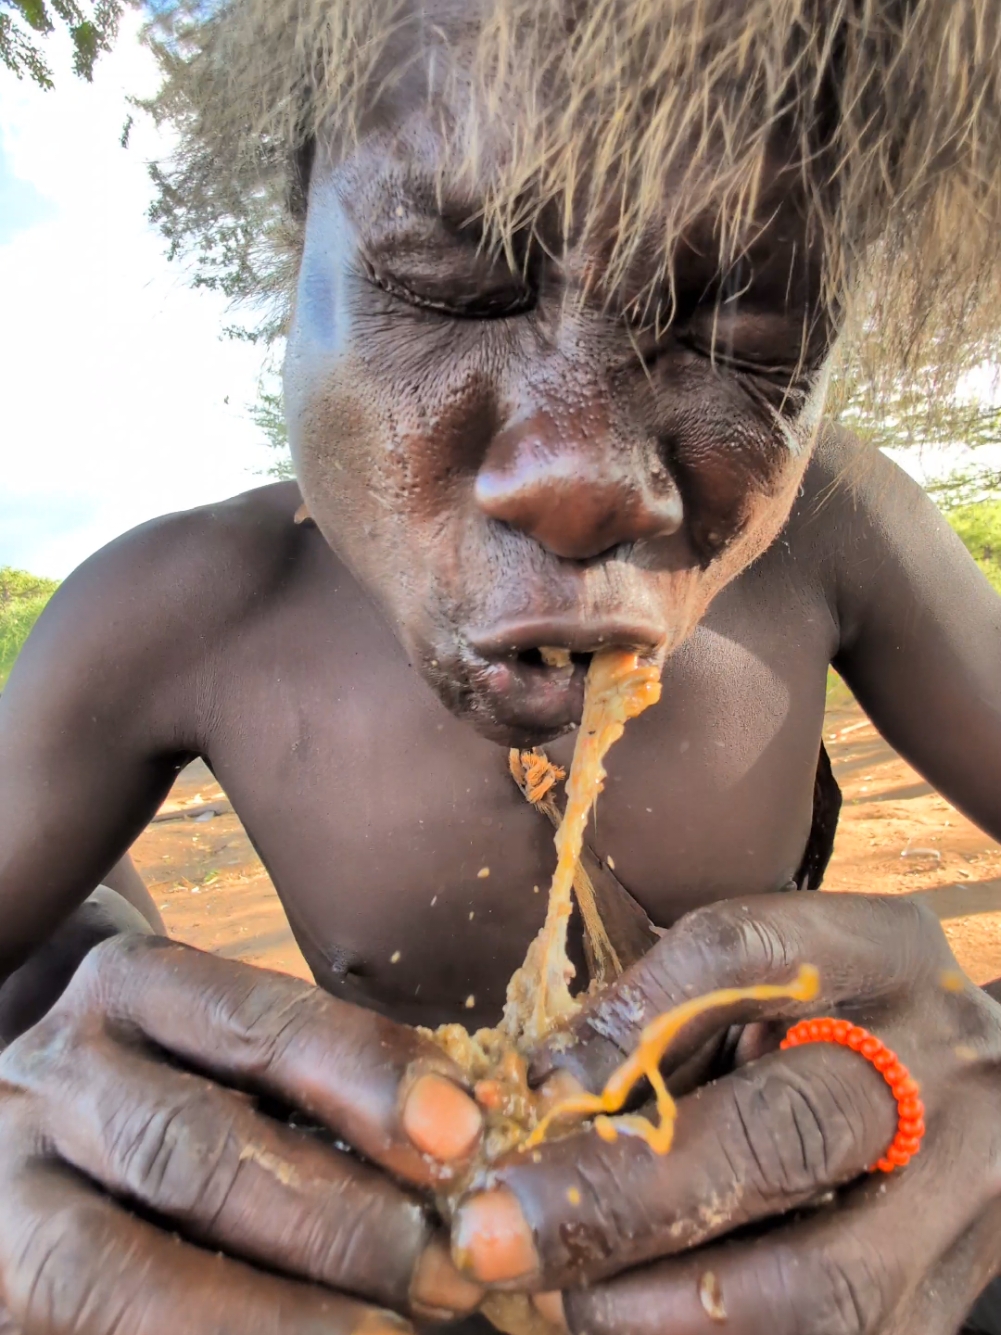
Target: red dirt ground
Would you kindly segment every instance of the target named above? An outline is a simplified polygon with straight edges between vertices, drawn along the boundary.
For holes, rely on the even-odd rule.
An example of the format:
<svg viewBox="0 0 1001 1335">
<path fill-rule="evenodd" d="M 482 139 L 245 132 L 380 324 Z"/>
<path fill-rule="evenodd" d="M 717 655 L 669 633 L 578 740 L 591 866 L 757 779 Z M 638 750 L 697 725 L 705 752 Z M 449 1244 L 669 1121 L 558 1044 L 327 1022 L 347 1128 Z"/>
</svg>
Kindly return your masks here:
<svg viewBox="0 0 1001 1335">
<path fill-rule="evenodd" d="M 878 736 L 857 705 L 837 689 L 833 692 L 824 735 L 845 800 L 835 851 L 824 888 L 832 890 L 911 895 L 924 901 L 938 914 L 962 968 L 979 984 L 1001 976 L 1001 848 L 941 798 Z M 138 840 L 132 855 L 154 896 L 172 935 L 219 954 L 310 978 L 270 881 L 241 826 L 206 767 L 198 761 L 182 772 L 159 818 Z M 163 821 L 162 815 L 208 802 L 218 803 L 224 810 L 210 818 Z"/>
</svg>

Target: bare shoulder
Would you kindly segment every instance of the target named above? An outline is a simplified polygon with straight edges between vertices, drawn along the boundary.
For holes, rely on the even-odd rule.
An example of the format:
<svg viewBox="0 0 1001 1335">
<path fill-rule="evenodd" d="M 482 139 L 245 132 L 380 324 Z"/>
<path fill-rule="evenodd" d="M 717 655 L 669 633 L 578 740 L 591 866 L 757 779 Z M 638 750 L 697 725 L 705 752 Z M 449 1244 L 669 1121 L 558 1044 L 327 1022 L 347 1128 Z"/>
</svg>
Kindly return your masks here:
<svg viewBox="0 0 1001 1335">
<path fill-rule="evenodd" d="M 865 560 L 869 541 L 886 533 L 887 528 L 910 522 L 940 526 L 938 511 L 921 488 L 896 462 L 846 429 L 832 423 L 824 424 L 786 531 L 798 559 L 819 563 L 832 575 L 843 574 L 861 559 Z"/>
<path fill-rule="evenodd" d="M 116 605 L 115 623 L 124 631 L 143 629 L 158 638 L 171 632 L 175 617 L 182 617 L 190 629 L 229 619 L 260 603 L 295 561 L 303 532 L 293 521 L 300 499 L 295 483 L 279 483 L 250 491 L 224 501 L 158 517 L 122 535 L 85 561 L 62 586 L 53 606 L 68 616 L 74 606 Z"/>
<path fill-rule="evenodd" d="M 85 695 L 99 716 L 102 705 L 128 713 L 134 706 L 178 720 L 188 713 L 178 705 L 206 671 L 206 657 L 222 648 L 248 617 L 266 615 L 295 569 L 306 546 L 322 541 L 316 531 L 293 522 L 300 499 L 295 483 L 280 483 L 251 491 L 223 502 L 157 518 L 121 536 L 84 562 L 64 582 L 41 617 L 13 671 L 8 688 L 12 706 L 18 698 L 26 710 L 36 697 L 53 710 L 61 704 L 75 712 Z"/>
</svg>

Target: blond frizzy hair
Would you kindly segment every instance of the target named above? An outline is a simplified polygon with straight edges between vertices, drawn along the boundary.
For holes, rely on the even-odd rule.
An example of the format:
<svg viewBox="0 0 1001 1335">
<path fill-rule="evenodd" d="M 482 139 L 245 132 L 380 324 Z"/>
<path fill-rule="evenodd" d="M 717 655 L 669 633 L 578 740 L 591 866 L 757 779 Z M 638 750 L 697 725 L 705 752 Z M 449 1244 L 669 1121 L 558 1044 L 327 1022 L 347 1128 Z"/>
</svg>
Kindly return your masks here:
<svg viewBox="0 0 1001 1335">
<path fill-rule="evenodd" d="M 453 0 L 227 0 L 175 30 L 160 49 L 167 76 L 158 105 L 183 131 L 175 172 L 206 217 L 244 203 L 247 255 L 259 244 L 290 257 L 285 267 L 257 264 L 255 282 L 288 291 L 303 227 L 293 165 L 317 134 L 349 150 L 378 99 L 417 69 L 448 146 L 441 173 L 477 184 L 476 216 L 488 243 L 505 246 L 547 212 L 578 236 L 614 210 L 617 219 L 604 281 L 613 289 L 643 244 L 645 258 L 654 237 L 653 285 L 670 278 L 673 250 L 695 218 L 714 218 L 723 267 L 732 264 L 762 221 L 759 192 L 766 156 L 779 134 L 802 184 L 810 234 L 823 239 L 825 295 L 856 348 L 870 348 L 872 381 L 931 366 L 957 371 L 992 354 L 1001 320 L 1001 0 Z M 486 123 L 505 130 L 504 153 L 481 153 Z"/>
</svg>

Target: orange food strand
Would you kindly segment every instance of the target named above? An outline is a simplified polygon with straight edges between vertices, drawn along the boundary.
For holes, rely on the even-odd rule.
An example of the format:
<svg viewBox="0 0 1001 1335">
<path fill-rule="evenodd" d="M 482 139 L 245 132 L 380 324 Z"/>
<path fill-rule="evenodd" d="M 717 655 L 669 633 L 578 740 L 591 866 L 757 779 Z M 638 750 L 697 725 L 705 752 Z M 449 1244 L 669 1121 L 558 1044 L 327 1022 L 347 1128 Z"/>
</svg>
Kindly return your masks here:
<svg viewBox="0 0 1001 1335">
<path fill-rule="evenodd" d="M 793 983 L 784 986 L 763 984 L 741 988 L 724 988 L 687 1001 L 656 1018 L 642 1031 L 636 1051 L 616 1069 L 599 1095 L 583 1094 L 561 1101 L 543 1118 L 525 1142 L 523 1148 L 530 1149 L 543 1141 L 553 1121 L 599 1114 L 594 1128 L 603 1139 L 613 1140 L 620 1132 L 640 1136 L 657 1154 L 667 1154 L 673 1141 L 677 1107 L 667 1089 L 660 1071 L 660 1062 L 679 1031 L 694 1018 L 711 1010 L 750 1000 L 762 1001 L 787 999 L 804 1002 L 814 999 L 819 991 L 819 974 L 814 966 L 804 965 Z M 635 1086 L 645 1077 L 654 1090 L 659 1121 L 655 1126 L 642 1116 L 624 1116 L 613 1119 L 607 1115 L 619 1112 Z"/>
<path fill-rule="evenodd" d="M 896 1133 L 887 1150 L 870 1171 L 876 1169 L 888 1173 L 905 1166 L 918 1151 L 925 1132 L 924 1106 L 919 1096 L 919 1086 L 893 1051 L 870 1032 L 845 1020 L 823 1017 L 798 1023 L 790 1030 L 780 1046 L 783 1051 L 812 1042 L 830 1042 L 849 1047 L 867 1060 L 881 1073 L 897 1103 L 898 1121 Z"/>
<path fill-rule="evenodd" d="M 594 654 L 588 673 L 583 716 L 566 786 L 567 803 L 555 840 L 559 860 L 550 887 L 546 922 L 530 947 L 522 968 L 512 977 L 505 1014 L 505 1028 L 528 1046 L 545 1038 L 555 1022 L 574 1013 L 577 1006 L 567 986 L 574 973 L 566 954 L 567 925 L 572 909 L 572 890 L 575 868 L 581 852 L 588 816 L 607 776 L 603 761 L 610 747 L 623 735 L 625 723 L 658 701 L 661 692 L 659 667 L 651 663 L 641 663 L 635 650 L 611 649 Z M 532 998 L 526 1007 L 525 996 Z"/>
</svg>

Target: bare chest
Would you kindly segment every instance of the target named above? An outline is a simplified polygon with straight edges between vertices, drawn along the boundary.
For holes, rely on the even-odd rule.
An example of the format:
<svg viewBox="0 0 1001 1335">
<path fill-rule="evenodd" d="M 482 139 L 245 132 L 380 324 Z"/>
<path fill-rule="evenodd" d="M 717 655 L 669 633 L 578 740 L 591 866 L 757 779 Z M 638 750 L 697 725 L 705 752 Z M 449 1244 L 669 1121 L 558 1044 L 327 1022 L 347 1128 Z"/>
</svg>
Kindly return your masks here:
<svg viewBox="0 0 1001 1335">
<path fill-rule="evenodd" d="M 301 946 L 320 981 L 405 1018 L 434 1022 L 459 1015 L 479 1023 L 497 1018 L 507 981 L 541 922 L 554 856 L 550 824 L 527 805 L 508 774 L 507 752 L 451 718 L 413 671 L 394 638 L 371 611 L 360 610 L 357 623 L 291 640 L 277 627 L 246 656 L 255 666 L 221 720 L 208 758 L 233 801 L 275 882 Z M 805 606 L 779 620 L 737 588 L 721 595 L 703 626 L 666 666 L 661 703 L 634 724 L 610 757 L 608 782 L 589 832 L 589 842 L 658 924 L 666 925 L 708 900 L 780 888 L 796 872 L 808 834 L 831 641 L 830 618 Z M 574 744 L 570 735 L 546 749 L 556 763 L 567 764 Z"/>
</svg>

